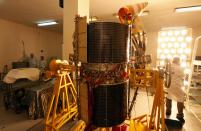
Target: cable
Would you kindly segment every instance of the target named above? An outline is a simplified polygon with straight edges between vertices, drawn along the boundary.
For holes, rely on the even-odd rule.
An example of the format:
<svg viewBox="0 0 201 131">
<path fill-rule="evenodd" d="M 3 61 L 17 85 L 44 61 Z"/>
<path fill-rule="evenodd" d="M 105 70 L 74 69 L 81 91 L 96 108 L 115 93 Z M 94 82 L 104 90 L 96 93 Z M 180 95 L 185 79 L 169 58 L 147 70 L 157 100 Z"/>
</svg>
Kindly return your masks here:
<svg viewBox="0 0 201 131">
<path fill-rule="evenodd" d="M 147 99 L 148 105 L 149 115 L 150 113 L 150 104 L 148 96 L 148 90 L 146 85 L 146 89 Z"/>
</svg>

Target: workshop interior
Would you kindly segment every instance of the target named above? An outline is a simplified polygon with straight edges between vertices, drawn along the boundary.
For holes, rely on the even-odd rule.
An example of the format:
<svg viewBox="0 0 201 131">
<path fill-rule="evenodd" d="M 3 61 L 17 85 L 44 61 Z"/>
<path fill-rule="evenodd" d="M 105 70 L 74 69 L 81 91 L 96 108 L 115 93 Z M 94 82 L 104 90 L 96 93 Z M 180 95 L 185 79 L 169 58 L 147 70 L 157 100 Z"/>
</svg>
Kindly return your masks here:
<svg viewBox="0 0 201 131">
<path fill-rule="evenodd" d="M 201 34 L 201 0 L 111 0 L 109 1 L 97 0 L 0 0 L 0 131 L 120 131 L 201 131 Z"/>
</svg>

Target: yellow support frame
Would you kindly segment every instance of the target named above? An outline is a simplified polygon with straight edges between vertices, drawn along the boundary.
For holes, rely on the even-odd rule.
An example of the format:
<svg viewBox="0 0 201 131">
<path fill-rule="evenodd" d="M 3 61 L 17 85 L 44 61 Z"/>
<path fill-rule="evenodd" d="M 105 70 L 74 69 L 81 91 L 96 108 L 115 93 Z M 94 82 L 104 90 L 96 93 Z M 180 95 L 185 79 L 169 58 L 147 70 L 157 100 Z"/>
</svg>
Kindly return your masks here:
<svg viewBox="0 0 201 131">
<path fill-rule="evenodd" d="M 140 116 L 130 120 L 130 127 L 129 131 L 136 131 L 136 129 L 139 131 L 164 131 L 165 129 L 165 123 L 164 104 L 164 100 L 163 81 L 163 73 L 157 70 L 138 69 L 130 69 L 130 80 L 132 81 L 132 85 L 136 87 L 147 87 L 151 86 L 156 87 L 156 91 L 155 94 L 152 108 L 151 115 L 147 115 L 147 114 Z"/>
<path fill-rule="evenodd" d="M 69 121 L 72 117 L 77 116 L 78 112 L 77 101 L 77 92 L 69 75 L 69 72 L 67 71 L 60 71 L 60 74 L 59 72 L 55 81 L 53 93 L 48 109 L 45 121 L 45 126 L 46 124 L 45 130 L 48 131 L 56 131 L 60 129 L 65 123 Z M 60 110 L 58 107 L 58 105 L 59 97 L 62 101 L 62 106 Z M 72 100 L 69 99 L 71 98 L 70 93 L 72 96 Z"/>
</svg>

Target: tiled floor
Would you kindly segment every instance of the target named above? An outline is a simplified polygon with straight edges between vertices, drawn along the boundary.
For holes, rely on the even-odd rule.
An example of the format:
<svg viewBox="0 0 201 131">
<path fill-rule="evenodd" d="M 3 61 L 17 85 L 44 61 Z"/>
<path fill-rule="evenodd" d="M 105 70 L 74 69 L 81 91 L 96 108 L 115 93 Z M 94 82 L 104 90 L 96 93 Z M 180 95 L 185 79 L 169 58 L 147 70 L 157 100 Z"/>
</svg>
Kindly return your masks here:
<svg viewBox="0 0 201 131">
<path fill-rule="evenodd" d="M 182 129 L 172 128 L 174 127 L 168 127 L 169 131 L 201 131 L 201 105 L 197 102 L 195 100 L 191 100 L 189 105 L 190 105 L 189 109 L 187 111 L 187 108 L 184 110 L 185 124 L 184 124 Z M 151 112 L 151 108 L 153 100 L 153 97 L 147 94 L 145 90 L 140 90 L 136 100 L 135 109 L 133 109 L 132 116 L 135 117 L 145 113 Z M 172 115 L 171 113 L 170 119 L 172 119 L 176 120 L 177 109 L 176 102 L 173 102 L 172 111 Z"/>
<path fill-rule="evenodd" d="M 25 131 L 29 128 L 33 126 L 42 120 L 43 119 L 32 120 L 28 119 L 28 117 L 26 113 L 17 114 L 12 110 L 5 110 L 3 103 L 2 93 L 0 93 L 0 131 Z"/>
<path fill-rule="evenodd" d="M 25 130 L 32 131 L 42 131 L 44 127 L 44 123 L 43 119 L 33 120 L 29 120 L 26 114 L 27 113 L 19 114 L 15 114 L 12 110 L 6 111 L 3 106 L 2 101 L 0 103 L 0 131 L 27 131 Z M 201 113 L 201 105 L 197 104 L 196 104 L 192 102 L 192 104 L 189 111 L 186 110 L 184 111 L 186 123 L 184 125 L 182 129 L 169 128 L 169 131 L 200 131 L 201 129 L 201 123 L 198 119 L 198 118 Z M 132 117 L 135 117 L 140 115 L 143 114 L 151 113 L 151 108 L 153 100 L 153 97 L 147 94 L 145 90 L 140 90 L 137 97 L 135 105 L 132 111 Z M 172 119 L 176 119 L 175 118 L 177 111 L 176 107 L 176 103 L 173 103 L 173 108 L 172 110 L 173 112 L 171 116 Z M 68 126 L 66 126 L 61 130 L 68 130 Z M 2 95 L 0 95 L 0 100 L 2 100 Z"/>
</svg>

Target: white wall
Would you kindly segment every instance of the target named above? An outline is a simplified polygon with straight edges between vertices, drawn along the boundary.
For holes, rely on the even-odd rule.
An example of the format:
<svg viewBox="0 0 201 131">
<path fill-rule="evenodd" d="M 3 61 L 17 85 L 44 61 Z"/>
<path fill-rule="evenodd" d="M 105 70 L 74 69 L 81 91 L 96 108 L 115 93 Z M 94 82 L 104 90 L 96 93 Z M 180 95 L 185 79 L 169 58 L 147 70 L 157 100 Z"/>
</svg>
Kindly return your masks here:
<svg viewBox="0 0 201 131">
<path fill-rule="evenodd" d="M 193 34 L 192 32 L 193 36 L 193 45 L 194 43 L 194 42 L 196 38 L 196 37 L 201 36 L 201 27 L 196 27 L 198 28 L 193 28 Z M 198 46 L 196 54 L 197 56 L 201 56 L 201 40 L 200 38 L 198 45 Z"/>
<path fill-rule="evenodd" d="M 26 54 L 28 55 L 33 52 L 37 59 L 39 59 L 40 54 L 41 56 L 40 49 L 44 50 L 44 55 L 47 59 L 53 56 L 55 56 L 61 58 L 62 42 L 62 34 L 49 31 L 43 29 L 35 28 L 16 23 L 9 21 L 1 19 L 0 20 L 0 72 L 2 71 L 3 65 L 8 64 L 10 68 L 11 66 L 11 62 L 19 60 L 22 56 L 23 49 L 22 44 L 22 40 L 24 41 Z"/>
<path fill-rule="evenodd" d="M 154 31 L 156 32 L 147 32 L 147 43 L 146 50 L 146 54 L 151 54 L 152 60 L 152 66 L 156 67 L 154 66 L 156 66 L 157 54 L 157 38 L 158 32 Z"/>
</svg>

